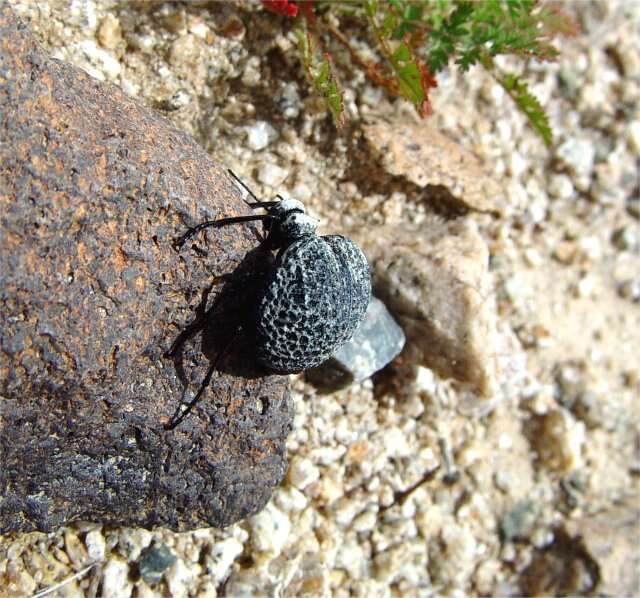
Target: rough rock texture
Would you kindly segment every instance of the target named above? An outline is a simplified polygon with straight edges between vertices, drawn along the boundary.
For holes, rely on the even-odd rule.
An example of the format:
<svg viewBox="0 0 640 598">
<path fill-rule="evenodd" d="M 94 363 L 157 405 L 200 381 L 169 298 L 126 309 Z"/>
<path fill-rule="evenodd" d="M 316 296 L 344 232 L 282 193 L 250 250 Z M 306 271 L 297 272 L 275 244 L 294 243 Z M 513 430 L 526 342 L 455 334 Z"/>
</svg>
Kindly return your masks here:
<svg viewBox="0 0 640 598">
<path fill-rule="evenodd" d="M 443 203 L 456 205 L 472 210 L 499 212 L 503 197 L 503 193 L 496 181 L 478 158 L 442 133 L 430 120 L 392 124 L 383 120 L 375 120 L 364 126 L 365 137 L 372 150 L 379 156 L 386 171 L 393 175 L 404 177 L 412 183 L 426 191 L 432 203 L 437 203 L 439 197 Z"/>
<path fill-rule="evenodd" d="M 490 298 L 490 285 L 488 275 L 488 250 L 473 221 L 464 219 L 445 223 L 432 218 L 418 226 L 382 227 L 373 234 L 363 234 L 357 237 L 371 261 L 374 277 L 374 290 L 385 302 L 401 323 L 408 340 L 403 356 L 410 363 L 418 363 L 434 370 L 443 377 L 452 378 L 469 385 L 476 391 L 487 396 L 494 392 L 497 362 L 493 353 L 496 318 L 494 306 Z"/>
<path fill-rule="evenodd" d="M 50 529 L 78 519 L 146 526 L 161 525 L 176 529 L 228 524 L 261 509 L 285 473 L 284 443 L 291 424 L 291 408 L 285 378 L 264 376 L 254 368 L 246 335 L 236 339 L 200 403 L 176 430 L 165 432 L 161 424 L 195 393 L 213 358 L 231 336 L 243 309 L 242 298 L 252 299 L 252 274 L 266 265 L 269 255 L 248 251 L 257 245 L 254 228 L 245 226 L 202 234 L 177 254 L 170 242 L 188 226 L 217 214 L 238 215 L 247 209 L 221 165 L 213 163 L 189 137 L 112 86 L 99 83 L 81 71 L 46 57 L 4 3 L 0 5 L 0 531 Z M 162 355 L 194 316 L 193 308 L 219 297 L 225 312 L 223 323 L 213 313 L 202 337 L 190 338 L 174 362 Z M 227 284 L 219 277 L 234 270 L 240 274 L 231 281 Z"/>
</svg>

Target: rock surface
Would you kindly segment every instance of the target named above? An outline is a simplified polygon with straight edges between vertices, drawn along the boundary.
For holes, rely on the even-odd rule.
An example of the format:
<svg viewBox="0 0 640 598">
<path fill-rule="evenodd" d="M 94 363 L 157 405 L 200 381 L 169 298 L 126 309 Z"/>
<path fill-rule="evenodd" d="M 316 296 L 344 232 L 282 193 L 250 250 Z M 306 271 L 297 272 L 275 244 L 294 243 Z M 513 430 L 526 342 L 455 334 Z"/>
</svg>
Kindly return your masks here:
<svg viewBox="0 0 640 598">
<path fill-rule="evenodd" d="M 457 379 L 483 395 L 490 395 L 495 391 L 496 359 L 493 353 L 496 317 L 489 291 L 488 250 L 473 221 L 465 219 L 447 222 L 431 219 L 418 226 L 382 227 L 373 234 L 362 234 L 357 237 L 370 258 L 374 276 L 374 290 L 385 302 L 395 317 L 399 319 L 407 336 L 407 346 L 403 354 L 404 360 L 434 369 L 441 377 Z"/>
<path fill-rule="evenodd" d="M 247 352 L 251 340 L 242 336 L 224 358 L 201 402 L 175 431 L 164 431 L 162 423 L 195 394 L 212 361 L 243 315 L 242 297 L 251 300 L 252 274 L 268 265 L 269 256 L 257 250 L 256 229 L 249 226 L 211 231 L 192 240 L 179 255 L 170 243 L 190 225 L 211 217 L 246 213 L 246 206 L 221 165 L 214 163 L 188 136 L 111 85 L 100 83 L 79 70 L 46 57 L 5 3 L 0 5 L 0 533 L 17 530 L 49 530 L 78 519 L 179 529 L 229 524 L 262 508 L 286 471 L 285 442 L 292 416 L 286 379 L 258 372 Z M 194 316 L 194 308 L 204 308 L 208 298 L 226 306 L 224 321 L 212 314 L 200 342 L 192 338 L 173 362 L 162 355 Z M 233 271 L 240 273 L 227 283 L 220 278 Z"/>
<path fill-rule="evenodd" d="M 439 197 L 442 202 L 474 210 L 499 212 L 503 193 L 493 177 L 478 158 L 438 130 L 430 120 L 407 123 L 401 125 L 388 123 L 382 120 L 376 120 L 364 126 L 365 136 L 370 146 L 380 158 L 385 169 L 392 175 L 405 177 L 409 181 L 425 191 L 432 199 L 432 203 L 437 203 Z"/>
</svg>

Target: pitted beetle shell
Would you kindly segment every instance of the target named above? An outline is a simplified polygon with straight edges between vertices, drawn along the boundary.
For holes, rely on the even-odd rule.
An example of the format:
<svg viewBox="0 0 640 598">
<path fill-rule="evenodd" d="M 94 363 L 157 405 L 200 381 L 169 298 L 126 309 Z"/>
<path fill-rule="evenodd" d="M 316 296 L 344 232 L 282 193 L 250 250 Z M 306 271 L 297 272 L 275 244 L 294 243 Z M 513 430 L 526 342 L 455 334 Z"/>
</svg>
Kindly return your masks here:
<svg viewBox="0 0 640 598">
<path fill-rule="evenodd" d="M 353 241 L 341 235 L 318 236 L 312 235 L 296 240 L 281 250 L 257 307 L 258 360 L 270 369 L 283 373 L 293 373 L 319 365 L 351 337 L 364 317 L 371 295 L 371 281 L 369 265 L 363 253 Z"/>
</svg>

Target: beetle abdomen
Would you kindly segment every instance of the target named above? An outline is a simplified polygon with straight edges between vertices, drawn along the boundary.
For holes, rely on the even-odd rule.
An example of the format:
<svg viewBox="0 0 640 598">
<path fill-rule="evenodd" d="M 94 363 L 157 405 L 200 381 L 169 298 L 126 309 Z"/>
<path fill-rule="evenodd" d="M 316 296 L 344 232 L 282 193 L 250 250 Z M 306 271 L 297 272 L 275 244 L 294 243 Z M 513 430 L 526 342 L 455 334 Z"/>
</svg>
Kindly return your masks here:
<svg viewBox="0 0 640 598">
<path fill-rule="evenodd" d="M 278 257 L 277 264 L 259 302 L 257 314 L 258 359 L 269 368 L 283 373 L 300 371 L 321 364 L 342 344 L 352 336 L 363 317 L 369 301 L 371 289 L 369 267 L 360 249 L 350 240 L 341 236 L 308 236 L 291 243 Z"/>
</svg>

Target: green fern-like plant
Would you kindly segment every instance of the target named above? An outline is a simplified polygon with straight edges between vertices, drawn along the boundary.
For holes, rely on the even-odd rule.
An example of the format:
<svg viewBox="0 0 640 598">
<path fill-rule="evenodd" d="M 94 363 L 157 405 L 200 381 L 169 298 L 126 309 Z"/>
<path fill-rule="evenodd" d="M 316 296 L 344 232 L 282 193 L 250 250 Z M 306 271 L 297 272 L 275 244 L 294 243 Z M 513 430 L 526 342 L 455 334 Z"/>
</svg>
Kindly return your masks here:
<svg viewBox="0 0 640 598">
<path fill-rule="evenodd" d="M 548 147 L 552 142 L 552 134 L 547 117 L 540 103 L 528 89 L 525 81 L 511 73 L 501 72 L 493 59 L 500 55 L 512 55 L 525 60 L 554 60 L 559 53 L 552 43 L 556 35 L 575 35 L 577 26 L 555 5 L 532 0 L 352 0 L 347 2 L 323 1 L 261 0 L 268 9 L 291 17 L 300 7 L 304 19 L 298 33 L 301 61 L 316 91 L 324 98 L 337 126 L 345 120 L 342 96 L 329 53 L 316 51 L 327 36 L 346 48 L 353 63 L 361 68 L 372 82 L 411 102 L 422 117 L 430 113 L 429 92 L 437 83 L 437 74 L 454 62 L 464 73 L 476 64 L 488 71 L 503 87 Z M 379 52 L 381 61 L 368 61 L 359 56 L 345 35 L 334 24 L 344 17 L 361 20 Z"/>
</svg>

